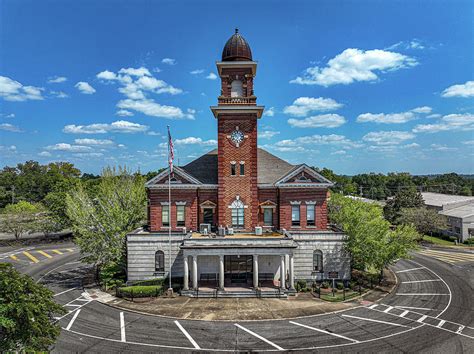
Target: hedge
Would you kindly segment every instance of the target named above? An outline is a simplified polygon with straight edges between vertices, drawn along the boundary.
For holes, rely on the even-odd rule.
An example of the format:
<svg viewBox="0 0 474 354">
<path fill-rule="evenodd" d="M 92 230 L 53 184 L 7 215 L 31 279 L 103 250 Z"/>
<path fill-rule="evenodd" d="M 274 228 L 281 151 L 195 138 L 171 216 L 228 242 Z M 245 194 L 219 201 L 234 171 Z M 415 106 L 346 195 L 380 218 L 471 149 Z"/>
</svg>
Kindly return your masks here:
<svg viewBox="0 0 474 354">
<path fill-rule="evenodd" d="M 137 286 L 132 286 L 117 288 L 117 296 L 122 297 L 136 298 L 149 297 L 156 297 L 161 295 L 164 289 L 160 286 L 154 285 L 139 285 Z"/>
</svg>

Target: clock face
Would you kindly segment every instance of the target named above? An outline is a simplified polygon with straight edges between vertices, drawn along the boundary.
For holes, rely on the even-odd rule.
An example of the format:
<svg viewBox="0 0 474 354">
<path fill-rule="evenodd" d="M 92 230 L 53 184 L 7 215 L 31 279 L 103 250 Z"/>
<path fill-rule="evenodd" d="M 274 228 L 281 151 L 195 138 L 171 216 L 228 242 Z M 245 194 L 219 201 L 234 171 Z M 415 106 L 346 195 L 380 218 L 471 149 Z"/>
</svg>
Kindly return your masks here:
<svg viewBox="0 0 474 354">
<path fill-rule="evenodd" d="M 238 130 L 234 130 L 231 134 L 230 138 L 234 143 L 234 144 L 238 146 L 242 143 L 244 139 L 244 135 L 242 131 Z"/>
</svg>

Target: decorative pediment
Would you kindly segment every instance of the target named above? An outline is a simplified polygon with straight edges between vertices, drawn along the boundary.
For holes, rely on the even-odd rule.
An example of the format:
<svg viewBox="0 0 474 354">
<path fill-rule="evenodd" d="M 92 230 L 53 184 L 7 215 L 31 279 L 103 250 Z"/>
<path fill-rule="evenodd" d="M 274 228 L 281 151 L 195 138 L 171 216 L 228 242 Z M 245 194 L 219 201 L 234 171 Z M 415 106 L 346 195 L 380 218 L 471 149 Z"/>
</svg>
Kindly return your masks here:
<svg viewBox="0 0 474 354">
<path fill-rule="evenodd" d="M 267 200 L 263 202 L 258 205 L 262 208 L 276 208 L 277 204 L 274 202 L 270 200 Z"/>
<path fill-rule="evenodd" d="M 333 185 L 333 183 L 321 175 L 305 164 L 303 164 L 290 171 L 287 175 L 283 176 L 280 180 L 276 182 L 276 186 L 282 187 L 287 185 L 290 186 L 310 186 L 329 187 Z"/>
<path fill-rule="evenodd" d="M 213 201 L 207 200 L 203 202 L 200 205 L 201 210 L 206 209 L 212 209 L 214 210 L 217 206 L 217 204 L 212 202 Z"/>
<path fill-rule="evenodd" d="M 169 167 L 150 180 L 144 185 L 147 187 L 153 187 L 168 186 L 169 181 L 172 186 L 187 185 L 201 185 L 202 183 L 184 170 L 178 167 L 173 167 L 173 173 L 169 179 Z"/>
</svg>

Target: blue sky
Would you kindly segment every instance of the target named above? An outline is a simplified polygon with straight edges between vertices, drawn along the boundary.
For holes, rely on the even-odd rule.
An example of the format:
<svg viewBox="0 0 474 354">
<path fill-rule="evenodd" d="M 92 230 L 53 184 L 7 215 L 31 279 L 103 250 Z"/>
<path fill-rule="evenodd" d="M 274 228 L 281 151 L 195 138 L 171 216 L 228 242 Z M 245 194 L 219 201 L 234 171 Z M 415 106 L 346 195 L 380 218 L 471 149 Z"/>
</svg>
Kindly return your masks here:
<svg viewBox="0 0 474 354">
<path fill-rule="evenodd" d="M 260 2 L 188 1 L 0 1 L 0 163 L 12 165 L 32 158 L 41 162 L 69 160 L 85 172 L 99 173 L 104 165 L 125 165 L 143 171 L 155 170 L 166 165 L 166 126 L 170 124 L 180 165 L 215 147 L 216 123 L 208 107 L 216 103 L 220 88 L 215 66 L 226 41 L 237 27 L 249 43 L 258 66 L 255 89 L 259 104 L 266 106 L 266 113 L 259 122 L 260 146 L 291 162 L 331 168 L 337 173 L 352 174 L 367 172 L 407 171 L 416 174 L 453 172 L 474 173 L 474 48 L 473 3 L 468 1 L 324 1 Z"/>
</svg>

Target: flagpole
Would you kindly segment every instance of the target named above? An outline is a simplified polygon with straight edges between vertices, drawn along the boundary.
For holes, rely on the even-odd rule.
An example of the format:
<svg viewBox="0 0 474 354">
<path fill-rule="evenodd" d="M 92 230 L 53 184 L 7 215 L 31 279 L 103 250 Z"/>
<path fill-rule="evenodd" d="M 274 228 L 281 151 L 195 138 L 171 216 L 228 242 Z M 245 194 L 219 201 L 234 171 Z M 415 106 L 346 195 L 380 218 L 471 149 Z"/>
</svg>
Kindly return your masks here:
<svg viewBox="0 0 474 354">
<path fill-rule="evenodd" d="M 169 226 L 168 230 L 169 242 L 169 289 L 172 289 L 171 270 L 172 263 L 171 259 L 172 255 L 171 246 L 171 229 L 172 225 L 171 220 L 171 173 L 171 167 L 170 142 L 171 137 L 169 129 L 169 125 L 167 126 L 168 130 L 168 161 L 169 165 L 168 184 L 168 196 L 169 201 L 168 216 Z"/>
</svg>

